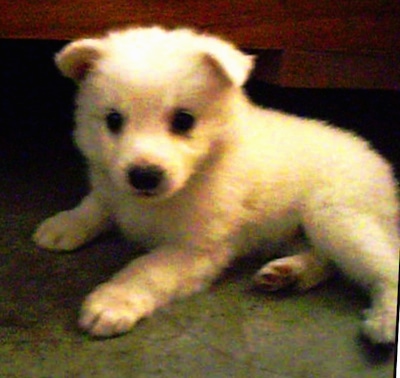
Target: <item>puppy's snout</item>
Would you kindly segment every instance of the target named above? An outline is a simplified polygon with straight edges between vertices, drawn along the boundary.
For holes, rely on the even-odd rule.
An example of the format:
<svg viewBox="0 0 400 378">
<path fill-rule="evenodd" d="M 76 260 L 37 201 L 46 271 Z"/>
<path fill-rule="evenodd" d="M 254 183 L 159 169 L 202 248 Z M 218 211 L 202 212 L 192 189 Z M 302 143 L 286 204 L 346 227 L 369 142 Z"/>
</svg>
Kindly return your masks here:
<svg viewBox="0 0 400 378">
<path fill-rule="evenodd" d="M 128 172 L 128 180 L 132 187 L 140 191 L 153 191 L 159 187 L 164 178 L 164 171 L 160 167 L 153 165 L 148 166 L 135 166 L 131 168 Z"/>
</svg>

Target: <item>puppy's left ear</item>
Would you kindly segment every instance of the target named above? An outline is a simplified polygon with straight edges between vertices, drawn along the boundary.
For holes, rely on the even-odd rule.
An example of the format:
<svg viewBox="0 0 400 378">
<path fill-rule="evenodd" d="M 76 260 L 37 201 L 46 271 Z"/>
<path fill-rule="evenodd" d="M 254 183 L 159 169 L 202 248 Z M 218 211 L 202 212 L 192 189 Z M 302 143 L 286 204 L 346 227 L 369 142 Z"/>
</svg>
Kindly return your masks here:
<svg viewBox="0 0 400 378">
<path fill-rule="evenodd" d="M 205 54 L 204 58 L 207 64 L 211 66 L 216 73 L 226 82 L 234 86 L 239 87 L 243 86 L 249 77 L 255 63 L 255 56 L 245 54 L 228 43 L 222 42 L 217 44 Z"/>
</svg>

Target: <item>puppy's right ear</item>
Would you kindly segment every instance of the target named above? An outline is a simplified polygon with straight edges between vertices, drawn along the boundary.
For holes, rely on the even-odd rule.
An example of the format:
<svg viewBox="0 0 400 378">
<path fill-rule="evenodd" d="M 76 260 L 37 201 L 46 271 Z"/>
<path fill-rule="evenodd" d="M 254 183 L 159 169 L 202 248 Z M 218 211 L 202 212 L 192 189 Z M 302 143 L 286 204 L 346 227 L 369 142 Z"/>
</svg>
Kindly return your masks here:
<svg viewBox="0 0 400 378">
<path fill-rule="evenodd" d="M 101 40 L 97 39 L 82 39 L 71 43 L 66 46 L 56 55 L 55 60 L 57 66 L 62 73 L 64 75 L 76 81 L 82 81 L 97 60 L 101 57 L 103 48 Z"/>
</svg>

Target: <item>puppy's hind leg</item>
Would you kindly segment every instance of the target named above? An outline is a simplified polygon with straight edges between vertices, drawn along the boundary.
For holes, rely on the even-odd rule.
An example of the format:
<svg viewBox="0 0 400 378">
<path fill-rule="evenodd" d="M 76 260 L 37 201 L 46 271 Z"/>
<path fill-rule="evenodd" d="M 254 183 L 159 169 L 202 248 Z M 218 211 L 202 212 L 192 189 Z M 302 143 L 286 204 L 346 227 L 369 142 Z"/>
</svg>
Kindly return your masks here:
<svg viewBox="0 0 400 378">
<path fill-rule="evenodd" d="M 399 239 L 396 234 L 393 241 L 393 230 L 396 226 L 383 221 L 377 216 L 359 212 L 350 208 L 339 208 L 329 207 L 315 212 L 309 212 L 305 215 L 304 226 L 308 236 L 317 248 L 325 253 L 327 258 L 332 260 L 349 276 L 370 289 L 372 301 L 371 309 L 366 312 L 367 316 L 362 329 L 363 333 L 374 343 L 379 344 L 395 343 L 397 306 L 399 259 L 398 251 L 399 247 Z"/>
<path fill-rule="evenodd" d="M 77 207 L 71 210 L 61 212 L 47 219 L 40 224 L 33 236 L 33 239 L 38 246 L 46 249 L 64 251 L 70 251 L 78 248 L 98 235 L 109 226 L 108 212 L 103 208 L 101 202 L 94 191 L 85 197 Z"/>
</svg>

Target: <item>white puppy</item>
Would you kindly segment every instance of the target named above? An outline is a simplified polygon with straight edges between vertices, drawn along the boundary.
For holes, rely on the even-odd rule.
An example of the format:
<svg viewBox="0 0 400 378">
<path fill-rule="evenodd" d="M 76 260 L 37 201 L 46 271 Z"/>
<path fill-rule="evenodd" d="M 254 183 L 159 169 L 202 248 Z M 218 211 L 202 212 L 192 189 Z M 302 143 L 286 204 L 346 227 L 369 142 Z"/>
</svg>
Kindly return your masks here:
<svg viewBox="0 0 400 378">
<path fill-rule="evenodd" d="M 58 54 L 56 61 L 62 73 L 78 82 L 75 141 L 88 162 L 91 191 L 75 209 L 60 213 L 41 224 L 33 237 L 40 247 L 58 250 L 72 250 L 81 246 L 107 228 L 111 221 L 115 221 L 128 237 L 144 241 L 150 250 L 148 254 L 138 258 L 88 296 L 82 307 L 80 326 L 94 336 L 110 336 L 129 331 L 137 321 L 176 298 L 188 295 L 205 287 L 239 255 L 258 247 L 267 249 L 268 242 L 285 241 L 296 245 L 295 252 L 267 263 L 254 277 L 257 283 L 272 291 L 291 284 L 303 290 L 311 288 L 329 277 L 332 263 L 370 290 L 373 302 L 363 325 L 363 332 L 375 343 L 392 343 L 395 339 L 398 277 L 399 213 L 395 181 L 390 165 L 359 137 L 320 122 L 260 108 L 249 102 L 241 89 L 253 66 L 253 59 L 221 39 L 187 30 L 165 30 L 154 26 L 111 33 L 102 38 L 84 39 L 69 44 Z M 307 235 L 302 242 L 300 234 Z"/>
</svg>

